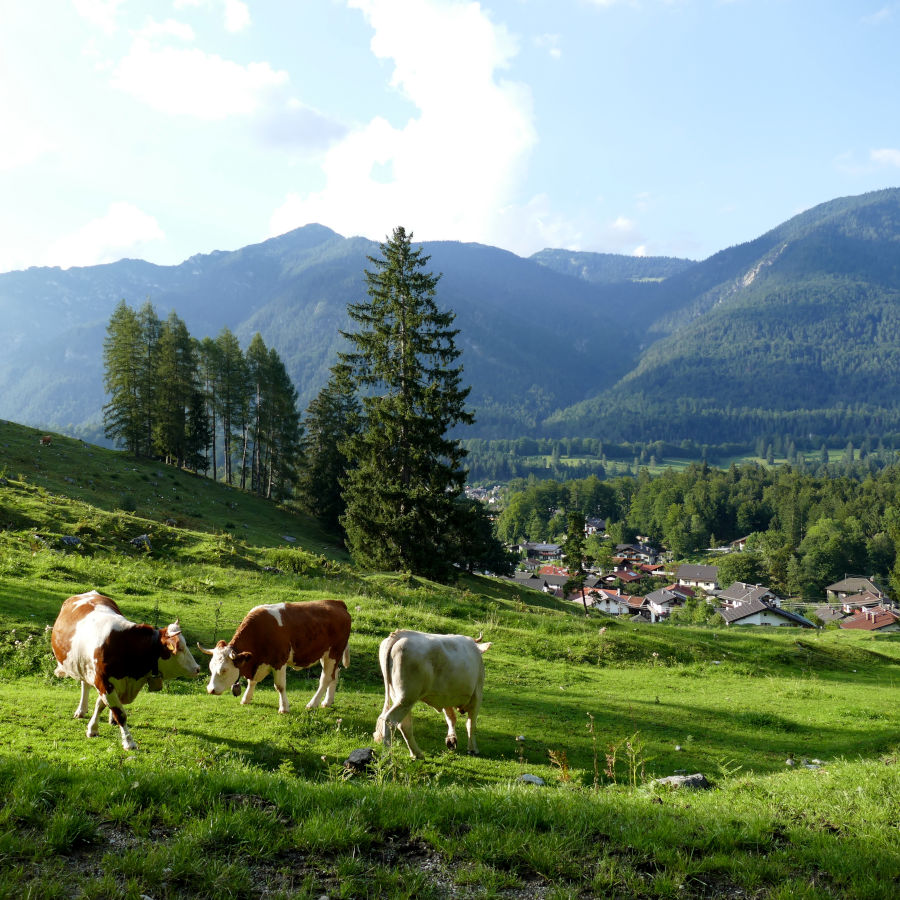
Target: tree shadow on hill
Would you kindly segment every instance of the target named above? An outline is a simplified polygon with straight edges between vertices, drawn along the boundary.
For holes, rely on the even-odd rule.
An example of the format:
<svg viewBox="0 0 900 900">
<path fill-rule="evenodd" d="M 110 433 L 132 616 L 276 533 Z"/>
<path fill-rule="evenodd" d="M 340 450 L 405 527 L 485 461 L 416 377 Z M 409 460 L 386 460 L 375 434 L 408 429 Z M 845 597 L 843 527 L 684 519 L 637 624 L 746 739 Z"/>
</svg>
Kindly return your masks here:
<svg viewBox="0 0 900 900">
<path fill-rule="evenodd" d="M 859 724 L 849 721 L 836 721 L 829 725 L 803 723 L 787 713 L 738 708 L 720 709 L 701 708 L 664 700 L 622 699 L 618 700 L 598 699 L 596 704 L 585 703 L 584 698 L 523 699 L 510 693 L 494 691 L 494 699 L 508 708 L 521 711 L 530 759 L 537 753 L 546 758 L 550 737 L 552 729 L 542 734 L 541 725 L 563 719 L 572 724 L 567 726 L 574 739 L 576 730 L 586 729 L 572 743 L 574 751 L 569 761 L 583 764 L 589 743 L 586 733 L 589 719 L 600 755 L 607 745 L 640 733 L 644 743 L 673 748 L 666 756 L 669 761 L 677 759 L 675 746 L 681 746 L 686 759 L 692 755 L 731 760 L 742 766 L 747 759 L 772 771 L 781 770 L 788 756 L 824 759 L 867 757 L 889 751 L 899 743 L 895 716 L 887 714 L 881 719 L 864 710 L 859 711 Z M 486 749 L 492 745 L 488 707 L 479 726 L 479 740 Z"/>
</svg>

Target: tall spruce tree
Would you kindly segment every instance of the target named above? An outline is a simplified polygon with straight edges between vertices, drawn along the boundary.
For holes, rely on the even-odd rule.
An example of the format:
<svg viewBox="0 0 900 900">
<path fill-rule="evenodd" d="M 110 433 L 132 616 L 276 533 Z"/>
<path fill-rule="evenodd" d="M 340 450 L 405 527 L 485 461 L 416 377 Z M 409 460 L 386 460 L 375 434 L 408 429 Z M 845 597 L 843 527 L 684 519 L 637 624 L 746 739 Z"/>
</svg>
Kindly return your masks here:
<svg viewBox="0 0 900 900">
<path fill-rule="evenodd" d="M 469 389 L 461 387 L 461 367 L 455 365 L 460 353 L 454 342 L 458 331 L 451 328 L 455 314 L 439 310 L 434 299 L 439 278 L 425 269 L 429 258 L 412 246 L 412 236 L 399 226 L 381 247 L 381 257 L 368 257 L 374 268 L 365 272 L 369 300 L 348 306 L 348 314 L 359 330 L 343 333 L 354 349 L 339 355 L 361 392 L 366 427 L 347 441 L 346 453 L 355 463 L 343 481 L 346 509 L 341 519 L 353 559 L 366 567 L 408 571 L 444 580 L 452 575 L 454 559 L 454 503 L 466 479 L 461 463 L 466 451 L 446 434 L 454 425 L 475 421 L 464 405 Z"/>
</svg>

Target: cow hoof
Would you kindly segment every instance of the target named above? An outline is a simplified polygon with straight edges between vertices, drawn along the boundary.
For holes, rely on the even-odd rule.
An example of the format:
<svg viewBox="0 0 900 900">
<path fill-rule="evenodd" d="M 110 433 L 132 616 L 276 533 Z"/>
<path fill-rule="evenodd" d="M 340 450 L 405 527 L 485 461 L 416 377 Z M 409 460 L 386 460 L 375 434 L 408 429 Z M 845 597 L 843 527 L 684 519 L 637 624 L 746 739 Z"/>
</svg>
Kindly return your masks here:
<svg viewBox="0 0 900 900">
<path fill-rule="evenodd" d="M 81 711 L 76 711 L 73 716 L 74 719 L 82 719 L 85 717 L 86 713 Z"/>
<path fill-rule="evenodd" d="M 467 755 L 471 756 L 476 757 L 480 755 L 478 751 L 474 750 L 469 750 Z"/>
<path fill-rule="evenodd" d="M 457 747 L 457 739 L 453 738 L 448 738 L 444 740 L 448 749 L 456 751 Z"/>
<path fill-rule="evenodd" d="M 92 731 L 88 730 L 85 735 L 89 738 L 94 738 L 98 737 L 99 733 L 97 730 Z"/>
</svg>

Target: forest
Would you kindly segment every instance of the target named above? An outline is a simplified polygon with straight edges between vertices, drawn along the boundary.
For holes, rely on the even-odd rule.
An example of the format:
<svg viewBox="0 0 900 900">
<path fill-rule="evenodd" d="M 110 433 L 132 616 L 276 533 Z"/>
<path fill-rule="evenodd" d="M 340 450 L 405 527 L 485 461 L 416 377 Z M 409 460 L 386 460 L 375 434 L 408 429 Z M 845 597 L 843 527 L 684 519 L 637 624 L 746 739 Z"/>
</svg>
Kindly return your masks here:
<svg viewBox="0 0 900 900">
<path fill-rule="evenodd" d="M 667 549 L 675 561 L 697 561 L 736 538 L 749 538 L 741 555 L 740 580 L 764 583 L 782 595 L 821 601 L 824 587 L 850 574 L 867 574 L 896 589 L 900 586 L 900 574 L 896 566 L 900 539 L 900 467 L 891 464 L 873 474 L 865 463 L 857 461 L 840 472 L 838 463 L 819 475 L 788 466 L 768 467 L 755 463 L 721 469 L 697 462 L 680 471 L 670 470 L 652 479 L 645 468 L 636 475 L 603 481 L 595 476 L 562 482 L 532 478 L 511 482 L 506 505 L 497 522 L 498 534 L 504 541 L 559 539 L 565 532 L 569 512 L 606 519 L 611 544 L 629 541 L 640 535 Z M 591 549 L 601 556 L 605 549 L 595 540 Z M 722 555 L 713 555 L 709 560 L 716 563 Z"/>
</svg>

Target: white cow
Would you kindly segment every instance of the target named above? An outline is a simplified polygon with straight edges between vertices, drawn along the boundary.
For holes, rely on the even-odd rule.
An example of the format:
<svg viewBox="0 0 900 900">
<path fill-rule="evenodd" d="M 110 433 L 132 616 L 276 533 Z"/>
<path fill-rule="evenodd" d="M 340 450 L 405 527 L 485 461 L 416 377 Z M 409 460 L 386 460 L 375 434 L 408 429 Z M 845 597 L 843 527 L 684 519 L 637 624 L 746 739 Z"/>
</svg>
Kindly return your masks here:
<svg viewBox="0 0 900 900">
<path fill-rule="evenodd" d="M 380 644 L 379 659 L 385 686 L 385 703 L 377 722 L 374 740 L 389 746 L 393 728 L 399 728 L 412 757 L 424 757 L 414 738 L 411 714 L 416 701 L 421 701 L 443 712 L 448 725 L 447 747 L 456 750 L 457 740 L 455 728 L 457 710 L 468 714 L 467 725 L 468 753 L 477 756 L 478 750 L 475 736 L 477 715 L 482 699 L 484 676 L 483 654 L 491 647 L 491 643 L 480 643 L 467 636 L 431 634 L 407 630 L 400 630 L 393 633 Z"/>
</svg>

